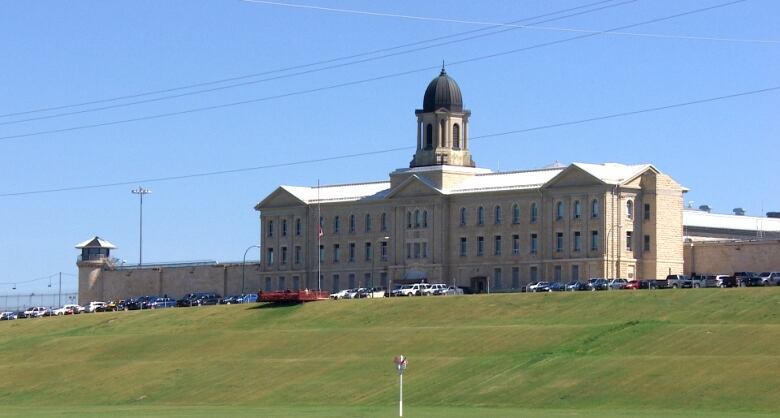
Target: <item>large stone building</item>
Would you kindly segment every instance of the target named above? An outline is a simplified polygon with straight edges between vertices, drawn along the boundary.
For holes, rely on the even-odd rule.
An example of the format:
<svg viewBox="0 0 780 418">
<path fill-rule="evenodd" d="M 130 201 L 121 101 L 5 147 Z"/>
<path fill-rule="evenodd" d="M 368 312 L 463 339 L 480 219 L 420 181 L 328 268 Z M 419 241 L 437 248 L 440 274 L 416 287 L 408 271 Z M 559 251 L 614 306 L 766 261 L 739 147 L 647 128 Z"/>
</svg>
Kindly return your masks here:
<svg viewBox="0 0 780 418">
<path fill-rule="evenodd" d="M 476 292 L 519 288 L 530 281 L 582 279 L 593 277 L 655 278 L 683 271 L 683 193 L 687 190 L 649 164 L 637 165 L 576 163 L 533 170 L 495 172 L 477 167 L 469 150 L 469 110 L 464 109 L 460 88 L 444 70 L 426 87 L 422 109 L 416 110 L 416 151 L 409 167 L 393 171 L 388 181 L 310 187 L 280 186 L 257 205 L 261 221 L 261 286 L 265 290 L 308 287 L 335 290 L 354 286 L 387 285 L 415 279 L 456 284 Z"/>
</svg>

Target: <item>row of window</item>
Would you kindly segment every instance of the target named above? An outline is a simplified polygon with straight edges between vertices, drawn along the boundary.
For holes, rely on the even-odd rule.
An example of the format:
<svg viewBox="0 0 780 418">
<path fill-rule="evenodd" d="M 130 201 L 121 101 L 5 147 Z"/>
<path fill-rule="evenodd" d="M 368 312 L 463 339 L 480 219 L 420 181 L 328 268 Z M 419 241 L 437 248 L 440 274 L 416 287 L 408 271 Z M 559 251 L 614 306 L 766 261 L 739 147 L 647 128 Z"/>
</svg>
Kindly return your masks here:
<svg viewBox="0 0 780 418">
<path fill-rule="evenodd" d="M 493 241 L 493 255 L 498 256 L 502 255 L 503 251 L 503 239 L 501 235 L 495 235 Z M 520 238 L 520 234 L 513 234 L 511 238 L 511 255 L 519 255 L 521 251 Z M 538 234 L 532 233 L 529 238 L 528 244 L 529 254 L 536 254 L 538 251 Z M 485 237 L 479 235 L 476 239 L 476 256 L 485 256 Z M 573 245 L 572 250 L 576 252 L 582 251 L 582 241 L 580 231 L 575 231 L 573 237 Z M 468 256 L 468 237 L 461 237 L 460 242 L 459 253 L 462 258 Z M 590 251 L 598 251 L 599 233 L 595 230 L 591 232 Z M 556 233 L 555 251 L 559 252 L 563 251 L 564 242 L 563 239 L 563 233 Z"/>
<path fill-rule="evenodd" d="M 512 204 L 511 215 L 511 224 L 519 224 L 521 221 L 521 210 L 519 204 Z M 537 222 L 539 213 L 538 205 L 535 201 L 530 204 L 529 217 L 529 222 L 533 223 Z M 494 206 L 493 223 L 497 225 L 503 223 L 503 210 L 501 205 Z M 481 206 L 477 208 L 476 219 L 476 225 L 485 225 L 485 208 Z M 575 200 L 573 207 L 573 211 L 572 215 L 573 219 L 580 219 L 582 216 L 582 210 L 580 200 Z M 594 199 L 591 204 L 591 218 L 599 218 L 599 203 L 598 199 Z M 468 216 L 466 208 L 461 208 L 459 218 L 461 227 L 467 225 L 467 220 Z M 556 206 L 556 219 L 560 220 L 564 218 L 563 202 L 558 202 Z"/>
<path fill-rule="evenodd" d="M 342 261 L 341 245 L 337 243 L 332 245 L 332 263 L 338 263 Z M 347 262 L 355 262 L 356 258 L 356 243 L 349 243 L 347 249 Z M 372 261 L 373 255 L 372 242 L 365 242 L 363 254 L 365 261 Z M 388 257 L 388 242 L 383 240 L 380 244 L 380 253 L 379 257 L 380 261 L 387 261 Z M 293 252 L 293 264 L 301 264 L 302 260 L 302 246 L 295 246 Z M 276 262 L 274 248 L 266 248 L 266 264 L 270 266 Z M 280 258 L 279 263 L 283 265 L 288 264 L 288 247 L 282 246 L 280 249 Z M 321 245 L 319 249 L 320 257 L 320 261 L 325 262 L 325 246 Z"/>
<path fill-rule="evenodd" d="M 434 146 L 433 129 L 433 125 L 429 123 L 425 127 L 424 150 L 432 150 Z M 461 149 L 460 132 L 460 126 L 456 122 L 452 127 L 452 149 Z M 443 120 L 440 121 L 440 147 L 447 147 L 446 134 L 446 122 Z"/>
<path fill-rule="evenodd" d="M 356 216 L 353 214 L 348 217 L 348 230 L 351 234 L 356 232 Z M 366 233 L 372 231 L 372 218 L 371 214 L 366 214 L 364 218 L 364 229 Z M 386 213 L 381 213 L 379 223 L 380 231 L 387 231 L 388 227 Z M 273 220 L 268 220 L 267 223 L 266 233 L 268 237 L 273 237 L 275 233 L 275 224 Z M 340 216 L 336 215 L 333 219 L 333 233 L 339 233 L 341 228 L 341 221 Z M 281 223 L 280 234 L 284 237 L 288 235 L 288 221 L 282 218 Z M 302 232 L 302 222 L 300 218 L 295 219 L 295 235 L 300 236 Z M 324 234 L 325 226 L 324 217 L 320 217 L 320 231 Z M 427 211 L 425 215 L 427 226 Z"/>
</svg>

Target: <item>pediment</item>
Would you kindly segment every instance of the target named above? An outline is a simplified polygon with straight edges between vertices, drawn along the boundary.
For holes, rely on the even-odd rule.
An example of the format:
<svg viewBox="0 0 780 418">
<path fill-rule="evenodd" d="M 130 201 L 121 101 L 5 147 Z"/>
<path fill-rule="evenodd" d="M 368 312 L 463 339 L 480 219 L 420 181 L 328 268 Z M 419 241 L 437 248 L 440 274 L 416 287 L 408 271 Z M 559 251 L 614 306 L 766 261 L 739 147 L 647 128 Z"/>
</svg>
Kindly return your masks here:
<svg viewBox="0 0 780 418">
<path fill-rule="evenodd" d="M 388 193 L 387 199 L 388 198 L 415 197 L 441 195 L 442 192 L 426 181 L 416 175 L 412 175 Z"/>
<path fill-rule="evenodd" d="M 603 181 L 578 167 L 574 165 L 571 165 L 554 177 L 543 186 L 545 188 L 561 188 L 578 187 L 600 185 L 605 185 Z"/>
<path fill-rule="evenodd" d="M 255 210 L 261 210 L 269 208 L 277 208 L 306 205 L 303 201 L 291 193 L 283 187 L 279 187 L 270 194 L 255 206 Z"/>
</svg>

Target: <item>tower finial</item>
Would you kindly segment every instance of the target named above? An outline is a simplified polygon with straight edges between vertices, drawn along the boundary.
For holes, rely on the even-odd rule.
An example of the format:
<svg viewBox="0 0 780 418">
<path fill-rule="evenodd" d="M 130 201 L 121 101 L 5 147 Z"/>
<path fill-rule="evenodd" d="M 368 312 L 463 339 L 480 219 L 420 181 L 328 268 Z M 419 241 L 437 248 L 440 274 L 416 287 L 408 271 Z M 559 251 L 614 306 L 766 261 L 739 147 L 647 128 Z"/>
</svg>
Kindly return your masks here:
<svg viewBox="0 0 780 418">
<path fill-rule="evenodd" d="M 441 75 L 442 74 L 446 74 L 445 65 L 445 61 L 443 58 L 442 63 Z"/>
</svg>

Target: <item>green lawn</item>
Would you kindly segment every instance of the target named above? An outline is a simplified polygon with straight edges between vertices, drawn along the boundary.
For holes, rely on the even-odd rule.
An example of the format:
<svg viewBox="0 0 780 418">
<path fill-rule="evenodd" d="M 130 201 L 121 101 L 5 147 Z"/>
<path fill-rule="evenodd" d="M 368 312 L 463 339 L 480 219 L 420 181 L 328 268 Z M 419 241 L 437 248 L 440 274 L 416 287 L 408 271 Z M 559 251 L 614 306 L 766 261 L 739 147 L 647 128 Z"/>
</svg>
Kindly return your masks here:
<svg viewBox="0 0 780 418">
<path fill-rule="evenodd" d="M 515 294 L 320 302 L 293 307 L 229 306 L 110 313 L 0 322 L 0 416 L 51 417 L 197 417 L 201 416 L 326 417 L 397 416 L 398 378 L 392 363 L 393 355 L 406 354 L 411 362 L 404 378 L 405 416 L 412 417 L 678 417 L 751 417 L 780 415 L 776 392 L 780 384 L 780 288 L 589 292 L 557 294 Z"/>
</svg>

